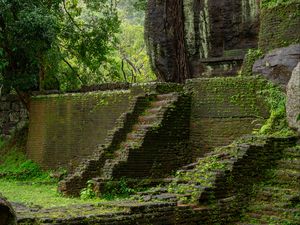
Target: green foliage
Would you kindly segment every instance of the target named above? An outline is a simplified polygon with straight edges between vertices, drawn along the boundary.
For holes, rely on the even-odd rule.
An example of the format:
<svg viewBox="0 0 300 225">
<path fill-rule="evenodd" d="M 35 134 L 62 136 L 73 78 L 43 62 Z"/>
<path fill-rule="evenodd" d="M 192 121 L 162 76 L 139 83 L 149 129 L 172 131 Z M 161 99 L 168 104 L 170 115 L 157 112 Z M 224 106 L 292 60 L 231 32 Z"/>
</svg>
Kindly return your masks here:
<svg viewBox="0 0 300 225">
<path fill-rule="evenodd" d="M 25 91 L 36 88 L 38 85 L 38 76 L 45 53 L 51 48 L 52 44 L 55 40 L 59 30 L 58 18 L 56 14 L 59 2 L 54 0 L 50 5 L 38 0 L 29 1 L 23 0 L 1 0 L 0 5 L 0 75 L 2 83 L 7 89 L 14 88 L 21 91 Z"/>
<path fill-rule="evenodd" d="M 267 88 L 264 90 L 260 92 L 260 94 L 266 97 L 266 101 L 269 106 L 270 110 L 270 116 L 264 125 L 263 125 L 258 133 L 264 135 L 285 136 L 293 135 L 294 133 L 288 126 L 288 124 L 286 118 L 286 97 L 282 90 L 277 86 L 273 85 L 275 84 L 268 83 Z"/>
<path fill-rule="evenodd" d="M 259 49 L 249 49 L 245 57 L 241 71 L 241 75 L 244 76 L 251 76 L 252 74 L 252 68 L 256 60 L 262 57 L 263 56 L 263 52 Z"/>
<path fill-rule="evenodd" d="M 30 160 L 27 159 L 24 153 L 19 150 L 15 149 L 14 149 L 5 154 L 2 158 L 1 156 L 0 173 L 0 177 L 2 177 L 9 180 L 34 181 L 54 181 L 54 180 L 50 178 L 50 173 L 45 172 L 35 163 Z"/>
<path fill-rule="evenodd" d="M 101 193 L 102 198 L 110 200 L 112 199 L 119 198 L 123 198 L 127 197 L 137 191 L 129 187 L 126 178 L 122 178 L 118 181 L 110 181 L 106 182 L 103 192 L 104 193 Z"/>
<path fill-rule="evenodd" d="M 90 179 L 87 183 L 87 187 L 81 190 L 80 194 L 80 198 L 84 200 L 91 199 L 92 199 L 96 197 L 96 194 L 93 189 L 93 184 L 91 180 Z"/>
<path fill-rule="evenodd" d="M 115 48 L 116 40 L 115 33 L 118 32 L 120 23 L 115 6 L 108 0 L 97 1 L 79 0 L 67 0 L 45 1 L 35 0 L 31 1 L 21 0 L 2 0 L 0 3 L 0 77 L 1 85 L 8 89 L 13 88 L 20 91 L 28 91 L 36 89 L 57 89 L 61 87 L 63 89 L 71 89 L 76 88 L 82 84 L 88 84 L 92 82 L 106 81 L 101 74 L 101 70 L 107 70 L 105 64 L 109 62 L 108 55 Z"/>
<path fill-rule="evenodd" d="M 116 61 L 120 69 L 120 74 L 123 74 L 123 79 L 127 82 L 142 82 L 151 81 L 155 80 L 155 76 L 152 71 L 144 40 L 144 27 L 141 25 L 132 24 L 126 21 L 124 21 L 121 26 L 121 34 L 117 37 L 121 40 L 118 44 L 118 52 L 116 52 Z"/>
</svg>

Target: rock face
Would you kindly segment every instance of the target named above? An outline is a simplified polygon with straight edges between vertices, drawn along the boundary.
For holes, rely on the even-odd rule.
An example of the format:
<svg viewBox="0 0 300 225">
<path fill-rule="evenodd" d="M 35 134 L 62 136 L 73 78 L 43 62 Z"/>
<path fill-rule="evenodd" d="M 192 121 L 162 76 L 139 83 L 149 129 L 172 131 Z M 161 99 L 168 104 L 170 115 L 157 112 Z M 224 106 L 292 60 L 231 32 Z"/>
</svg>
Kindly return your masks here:
<svg viewBox="0 0 300 225">
<path fill-rule="evenodd" d="M 253 66 L 253 74 L 261 74 L 268 79 L 277 84 L 283 86 L 281 87 L 286 87 L 291 77 L 292 72 L 295 67 L 300 60 L 300 43 L 295 45 L 291 45 L 288 47 L 275 49 L 266 54 L 265 57 L 256 61 Z"/>
<path fill-rule="evenodd" d="M 297 130 L 300 135 L 300 61 L 294 69 L 290 80 L 287 86 L 287 106 L 286 104 L 287 112 L 287 117 L 290 128 L 291 127 Z"/>
<path fill-rule="evenodd" d="M 148 46 L 148 51 L 151 58 L 152 66 L 159 80 L 163 81 L 183 83 L 185 79 L 190 78 L 186 52 L 184 42 L 184 24 L 182 19 L 183 17 L 183 0 L 165 0 L 161 1 L 151 0 L 148 3 L 147 17 L 145 24 L 145 32 L 146 42 Z"/>
<path fill-rule="evenodd" d="M 0 225 L 15 225 L 16 223 L 16 216 L 14 211 L 12 207 L 8 201 L 3 197 L 2 197 L 0 193 Z"/>
<path fill-rule="evenodd" d="M 246 52 L 240 50 L 257 47 L 259 26 L 259 1 L 255 0 L 178 0 L 163 0 L 159 1 L 153 0 L 148 0 L 148 7 L 146 15 L 145 37 L 148 44 L 148 48 L 153 68 L 159 78 L 167 77 L 169 81 L 176 81 L 176 79 L 170 79 L 171 76 L 179 77 L 179 73 L 183 73 L 184 77 L 194 77 L 193 71 L 199 75 L 206 70 L 201 67 L 201 59 L 231 56 L 229 57 L 235 57 Z"/>
</svg>

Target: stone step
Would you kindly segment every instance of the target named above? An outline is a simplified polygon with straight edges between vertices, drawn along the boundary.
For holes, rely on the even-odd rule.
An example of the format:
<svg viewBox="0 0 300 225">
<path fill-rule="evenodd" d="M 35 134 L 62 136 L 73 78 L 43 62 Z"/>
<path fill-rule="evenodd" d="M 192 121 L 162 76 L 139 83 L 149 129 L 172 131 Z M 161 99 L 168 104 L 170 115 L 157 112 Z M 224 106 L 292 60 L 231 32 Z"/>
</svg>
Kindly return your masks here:
<svg viewBox="0 0 300 225">
<path fill-rule="evenodd" d="M 146 133 L 140 132 L 130 132 L 132 133 L 128 133 L 126 137 L 127 137 L 127 140 L 131 140 L 138 141 L 143 139 L 145 134 Z"/>
<path fill-rule="evenodd" d="M 290 158 L 288 157 L 296 158 L 300 158 L 300 149 L 294 148 L 287 148 L 289 149 L 285 149 L 283 153 L 284 153 L 284 158 Z"/>
<path fill-rule="evenodd" d="M 152 127 L 152 125 L 150 124 L 135 124 L 132 129 L 133 131 L 136 130 L 143 130 L 143 131 L 148 129 Z"/>
<path fill-rule="evenodd" d="M 169 94 L 161 94 L 156 96 L 157 100 L 161 100 L 159 101 L 164 100 L 175 100 L 176 97 L 177 96 L 172 93 L 167 93 Z"/>
<path fill-rule="evenodd" d="M 160 100 L 162 101 L 157 101 L 151 102 L 151 107 L 164 107 L 169 105 L 174 101 L 168 100 Z"/>
<path fill-rule="evenodd" d="M 139 116 L 138 121 L 140 124 L 152 124 L 158 121 L 159 118 L 155 115 L 150 115 L 146 116 Z"/>
<path fill-rule="evenodd" d="M 300 178 L 300 174 L 298 170 L 284 169 L 278 169 L 274 172 L 274 176 L 275 175 L 277 180 L 280 181 L 292 181 L 299 180 Z"/>
<path fill-rule="evenodd" d="M 300 159 L 282 159 L 277 162 L 277 168 L 283 169 L 287 169 L 298 170 L 300 174 Z"/>
<path fill-rule="evenodd" d="M 147 115 L 152 114 L 158 114 L 162 109 L 162 107 L 160 106 L 158 107 L 153 107 L 145 110 L 145 114 Z"/>
<path fill-rule="evenodd" d="M 196 162 L 194 163 L 189 164 L 181 167 L 183 168 L 181 169 L 185 170 L 188 169 L 186 170 L 193 169 L 198 165 L 198 162 Z"/>
<path fill-rule="evenodd" d="M 137 140 L 131 139 L 130 140 L 126 140 L 126 141 L 121 143 L 120 147 L 121 149 L 126 148 L 124 149 L 132 148 L 130 149 L 135 148 L 139 146 L 140 146 L 140 139 L 135 139 Z"/>
<path fill-rule="evenodd" d="M 255 223 L 253 224 L 269 224 L 267 225 L 274 224 L 278 225 L 285 224 L 297 224 L 293 219 L 281 217 L 276 215 L 268 215 L 261 213 L 248 213 L 248 222 L 250 219 L 251 223 L 254 219 Z"/>
</svg>

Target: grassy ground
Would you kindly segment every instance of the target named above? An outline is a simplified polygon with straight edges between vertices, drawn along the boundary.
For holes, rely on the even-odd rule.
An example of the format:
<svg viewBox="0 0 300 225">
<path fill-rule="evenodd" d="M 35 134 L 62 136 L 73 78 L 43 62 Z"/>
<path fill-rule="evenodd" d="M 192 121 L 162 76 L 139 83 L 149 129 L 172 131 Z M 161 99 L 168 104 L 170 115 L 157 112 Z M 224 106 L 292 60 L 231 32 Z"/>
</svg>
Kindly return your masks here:
<svg viewBox="0 0 300 225">
<path fill-rule="evenodd" d="M 29 182 L 8 180 L 4 179 L 0 179 L 0 191 L 9 201 L 21 203 L 25 204 L 29 206 L 40 206 L 46 208 L 54 207 L 71 205 L 76 204 L 94 204 L 105 201 L 105 200 L 97 198 L 91 199 L 83 200 L 79 198 L 68 198 L 62 197 L 56 190 L 58 185 L 54 184 L 38 184 Z"/>
</svg>

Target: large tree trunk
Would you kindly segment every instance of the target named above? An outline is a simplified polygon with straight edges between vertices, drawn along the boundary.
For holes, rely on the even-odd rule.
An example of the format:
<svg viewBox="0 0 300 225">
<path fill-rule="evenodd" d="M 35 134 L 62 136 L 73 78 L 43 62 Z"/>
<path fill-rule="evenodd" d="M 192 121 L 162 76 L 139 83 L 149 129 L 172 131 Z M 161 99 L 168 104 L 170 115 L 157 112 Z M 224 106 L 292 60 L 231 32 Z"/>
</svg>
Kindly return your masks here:
<svg viewBox="0 0 300 225">
<path fill-rule="evenodd" d="M 184 32 L 183 0 L 163 0 L 159 1 L 155 0 L 149 0 L 146 18 L 145 28 L 145 37 L 148 47 L 149 55 L 150 53 L 152 67 L 157 76 L 160 81 L 183 83 L 186 79 L 190 78 L 189 66 L 185 47 Z"/>
<path fill-rule="evenodd" d="M 16 223 L 16 216 L 14 211 L 11 205 L 5 198 L 1 197 L 1 193 L 0 195 L 0 225 L 15 225 Z"/>
</svg>

